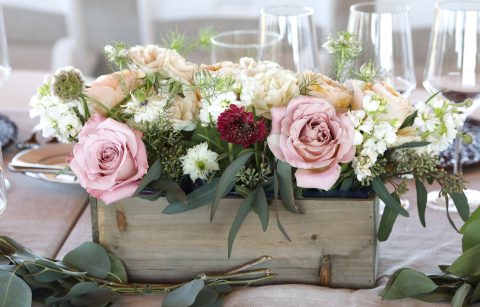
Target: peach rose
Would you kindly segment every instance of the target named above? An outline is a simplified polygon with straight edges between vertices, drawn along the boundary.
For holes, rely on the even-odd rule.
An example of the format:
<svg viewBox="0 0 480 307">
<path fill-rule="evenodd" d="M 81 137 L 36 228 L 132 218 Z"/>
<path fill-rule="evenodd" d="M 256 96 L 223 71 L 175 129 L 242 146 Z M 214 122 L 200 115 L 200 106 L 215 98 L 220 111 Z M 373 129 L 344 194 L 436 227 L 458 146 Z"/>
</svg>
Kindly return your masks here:
<svg viewBox="0 0 480 307">
<path fill-rule="evenodd" d="M 346 163 L 351 161 L 355 156 L 354 135 L 354 126 L 346 114 L 336 112 L 334 107 L 325 99 L 302 96 L 298 96 L 282 107 L 275 107 L 271 109 L 272 121 L 272 128 L 268 140 L 269 148 L 277 158 L 288 163 L 297 169 L 295 175 L 298 187 L 328 190 L 333 186 L 339 177 L 341 170 L 339 163 Z"/>
<path fill-rule="evenodd" d="M 124 70 L 122 71 L 100 76 L 86 88 L 86 95 L 92 100 L 96 111 L 101 114 L 105 115 L 109 109 L 114 107 L 118 104 L 133 90 L 139 87 L 143 84 L 145 75 L 139 72 L 128 70 Z"/>
<path fill-rule="evenodd" d="M 74 147 L 72 155 L 68 158 L 70 167 L 78 179 L 82 187 L 94 197 L 99 198 L 107 204 L 132 196 L 148 169 L 147 155 L 145 146 L 141 139 L 141 132 L 132 129 L 127 125 L 95 113 L 78 134 L 78 142 Z"/>
</svg>

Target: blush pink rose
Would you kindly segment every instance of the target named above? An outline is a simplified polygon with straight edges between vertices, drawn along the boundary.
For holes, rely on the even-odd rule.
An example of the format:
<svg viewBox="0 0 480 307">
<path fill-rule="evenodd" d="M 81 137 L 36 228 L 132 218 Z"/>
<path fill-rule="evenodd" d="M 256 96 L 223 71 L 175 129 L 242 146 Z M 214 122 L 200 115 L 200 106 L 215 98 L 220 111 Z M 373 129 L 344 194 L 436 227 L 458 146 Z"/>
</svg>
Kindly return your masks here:
<svg viewBox="0 0 480 307">
<path fill-rule="evenodd" d="M 132 129 L 125 124 L 116 121 L 112 119 L 95 114 L 85 125 L 79 134 L 78 143 L 74 145 L 73 153 L 69 158 L 69 166 L 77 177 L 82 187 L 94 197 L 99 198 L 107 204 L 132 196 L 148 169 L 147 155 L 145 146 L 141 139 L 142 133 Z"/>
<path fill-rule="evenodd" d="M 304 96 L 298 96 L 289 102 L 286 106 L 272 108 L 272 129 L 268 139 L 269 148 L 277 158 L 288 163 L 297 169 L 295 175 L 298 187 L 307 188 L 316 188 L 324 190 L 329 190 L 339 178 L 341 168 L 338 163 L 346 163 L 351 161 L 355 156 L 354 135 L 354 126 L 345 113 L 336 113 L 335 108 L 327 101 L 323 99 Z"/>
</svg>

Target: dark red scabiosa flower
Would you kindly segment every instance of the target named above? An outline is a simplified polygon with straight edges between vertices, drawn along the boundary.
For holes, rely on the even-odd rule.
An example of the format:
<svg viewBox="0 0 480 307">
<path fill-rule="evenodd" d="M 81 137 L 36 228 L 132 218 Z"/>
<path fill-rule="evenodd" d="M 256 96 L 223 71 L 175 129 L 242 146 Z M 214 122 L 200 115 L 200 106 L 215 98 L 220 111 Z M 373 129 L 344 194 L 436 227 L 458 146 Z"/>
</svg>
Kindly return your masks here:
<svg viewBox="0 0 480 307">
<path fill-rule="evenodd" d="M 253 113 L 244 111 L 244 108 L 233 104 L 231 104 L 229 109 L 220 114 L 217 120 L 217 128 L 220 134 L 222 140 L 235 144 L 241 145 L 246 148 L 257 142 L 263 141 L 267 134 L 266 123 L 262 120 L 255 121 Z"/>
</svg>

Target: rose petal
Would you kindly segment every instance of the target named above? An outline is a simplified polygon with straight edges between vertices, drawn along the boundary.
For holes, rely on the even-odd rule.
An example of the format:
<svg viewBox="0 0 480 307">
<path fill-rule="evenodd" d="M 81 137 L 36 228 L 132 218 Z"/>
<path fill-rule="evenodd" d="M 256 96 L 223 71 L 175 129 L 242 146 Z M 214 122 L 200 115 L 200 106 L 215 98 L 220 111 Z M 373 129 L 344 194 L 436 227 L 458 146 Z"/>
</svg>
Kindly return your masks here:
<svg viewBox="0 0 480 307">
<path fill-rule="evenodd" d="M 298 169 L 295 173 L 296 180 L 299 187 L 306 188 L 315 188 L 325 190 L 329 190 L 335 183 L 338 179 L 340 175 L 341 167 L 337 164 L 329 168 L 321 171 L 315 170 Z"/>
<path fill-rule="evenodd" d="M 140 181 L 137 181 L 130 183 L 121 187 L 117 187 L 114 189 L 105 191 L 98 195 L 96 197 L 100 199 L 107 205 L 119 200 L 130 197 L 132 196 L 138 187 L 140 183 Z"/>
</svg>

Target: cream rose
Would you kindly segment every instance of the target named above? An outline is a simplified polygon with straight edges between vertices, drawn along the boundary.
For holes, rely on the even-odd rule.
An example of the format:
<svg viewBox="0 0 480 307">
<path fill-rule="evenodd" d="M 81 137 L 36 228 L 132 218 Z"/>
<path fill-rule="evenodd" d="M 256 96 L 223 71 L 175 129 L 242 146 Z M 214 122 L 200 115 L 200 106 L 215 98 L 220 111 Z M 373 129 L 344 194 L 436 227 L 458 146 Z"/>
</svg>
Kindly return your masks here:
<svg viewBox="0 0 480 307">
<path fill-rule="evenodd" d="M 97 113 L 105 115 L 108 110 L 118 104 L 133 90 L 143 85 L 145 76 L 143 73 L 129 70 L 124 70 L 122 71 L 100 76 L 86 88 L 86 95 L 90 98 Z"/>
<path fill-rule="evenodd" d="M 341 112 L 345 112 L 349 109 L 352 97 L 347 87 L 335 81 L 324 75 L 307 70 L 299 74 L 299 84 L 308 83 L 312 85 L 307 86 L 305 95 L 309 96 L 316 97 L 325 99 L 334 106 L 337 111 Z"/>
<path fill-rule="evenodd" d="M 407 99 L 401 96 L 397 91 L 387 84 L 383 82 L 365 82 L 358 80 L 349 80 L 346 84 L 347 88 L 353 93 L 353 98 L 351 106 L 352 110 L 359 110 L 364 109 L 364 98 L 368 95 L 378 95 L 386 100 L 385 113 L 378 113 L 377 118 L 381 120 L 393 122 L 396 129 L 400 127 L 404 121 L 414 110 L 412 103 Z"/>
<path fill-rule="evenodd" d="M 187 61 L 174 50 L 164 48 L 154 45 L 147 45 L 145 46 L 137 46 L 129 48 L 129 57 L 133 63 L 146 73 L 152 73 L 159 72 L 165 74 L 169 77 L 181 82 L 191 84 L 194 74 L 198 69 L 198 65 Z"/>
<path fill-rule="evenodd" d="M 197 124 L 198 119 L 199 107 L 200 102 L 196 94 L 191 92 L 185 93 L 185 97 L 177 96 L 169 110 L 174 129 L 177 130 L 191 131 L 195 129 Z"/>
<path fill-rule="evenodd" d="M 274 107 L 278 107 L 286 105 L 291 99 L 299 95 L 299 87 L 298 87 L 296 75 L 291 71 L 280 68 L 272 68 L 258 73 L 253 77 L 244 79 L 242 83 L 242 91 L 240 98 L 242 101 L 249 102 L 251 106 L 255 108 L 256 115 L 262 116 L 267 118 L 271 118 L 270 110 Z"/>
</svg>

